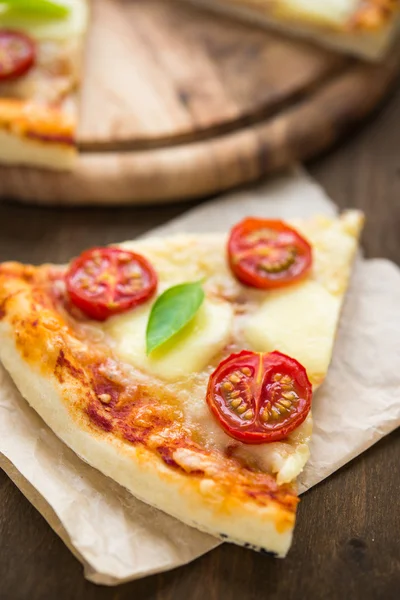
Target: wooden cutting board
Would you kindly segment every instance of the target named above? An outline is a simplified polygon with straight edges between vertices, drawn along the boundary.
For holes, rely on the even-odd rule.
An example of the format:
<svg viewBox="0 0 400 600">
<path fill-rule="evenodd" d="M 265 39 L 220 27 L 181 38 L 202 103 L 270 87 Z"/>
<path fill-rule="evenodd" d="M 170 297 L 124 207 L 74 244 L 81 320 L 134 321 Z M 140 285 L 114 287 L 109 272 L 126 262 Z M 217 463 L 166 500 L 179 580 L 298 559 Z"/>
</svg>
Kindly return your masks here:
<svg viewBox="0 0 400 600">
<path fill-rule="evenodd" d="M 81 152 L 76 170 L 68 174 L 22 167 L 0 167 L 0 196 L 24 201 L 51 204 L 128 204 L 181 200 L 213 194 L 254 180 L 267 173 L 313 156 L 330 146 L 373 110 L 387 93 L 400 71 L 400 48 L 395 49 L 383 65 L 367 64 L 218 15 L 205 12 L 177 0 L 95 0 L 87 49 L 79 143 Z"/>
</svg>

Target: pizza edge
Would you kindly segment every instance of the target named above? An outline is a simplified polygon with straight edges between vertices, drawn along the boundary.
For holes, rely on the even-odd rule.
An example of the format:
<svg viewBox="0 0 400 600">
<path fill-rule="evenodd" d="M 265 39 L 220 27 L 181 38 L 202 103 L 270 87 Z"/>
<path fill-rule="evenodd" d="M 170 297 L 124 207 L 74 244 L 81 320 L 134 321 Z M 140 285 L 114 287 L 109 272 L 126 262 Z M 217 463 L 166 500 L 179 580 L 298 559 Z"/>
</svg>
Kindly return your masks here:
<svg viewBox="0 0 400 600">
<path fill-rule="evenodd" d="M 75 141 L 75 134 L 76 124 L 71 117 L 66 115 L 59 109 L 47 107 L 40 107 L 28 100 L 21 100 L 0 98 L 0 162 L 4 164 L 34 166 L 65 170 L 71 169 L 74 165 L 77 154 L 77 147 Z"/>
<path fill-rule="evenodd" d="M 73 38 L 68 37 L 69 47 L 69 60 L 77 69 L 76 73 L 69 72 L 77 78 L 59 106 L 41 102 L 39 98 L 2 97 L 0 84 L 0 165 L 44 168 L 57 171 L 70 171 L 75 167 L 78 155 L 78 147 L 77 142 L 79 103 L 82 99 L 82 75 L 85 62 L 85 44 L 90 16 L 91 0 L 83 0 L 87 10 L 87 14 L 84 31 L 76 34 Z M 73 110 L 73 115 L 65 110 L 64 106 L 66 99 Z M 65 40 L 51 40 L 61 48 Z M 42 44 L 42 40 L 36 41 L 37 45 Z"/>
<path fill-rule="evenodd" d="M 0 359 L 22 395 L 58 437 L 82 459 L 127 489 L 136 497 L 189 525 L 227 541 L 284 557 L 291 545 L 297 501 L 295 494 L 285 485 L 288 502 L 271 497 L 268 493 L 259 498 L 245 497 L 240 492 L 227 494 L 222 485 L 209 485 L 215 482 L 205 474 L 199 477 L 198 473 L 185 473 L 170 467 L 157 455 L 145 447 L 129 444 L 107 432 L 76 418 L 70 407 L 81 402 L 82 395 L 92 392 L 82 378 L 74 375 L 74 366 L 78 371 L 79 365 L 66 340 L 52 324 L 60 319 L 57 311 L 44 310 L 33 296 L 31 285 L 24 279 L 15 277 L 5 283 L 0 276 Z M 43 370 L 44 351 L 53 356 L 53 370 Z M 63 362 L 56 374 L 54 370 L 55 362 L 62 351 Z M 32 336 L 32 324 L 37 337 L 27 346 L 25 336 Z"/>
<path fill-rule="evenodd" d="M 321 26 L 315 19 L 300 18 L 296 15 L 275 14 L 260 6 L 251 6 L 243 2 L 232 2 L 228 0 L 216 3 L 211 0 L 186 0 L 191 3 L 221 13 L 254 23 L 260 26 L 270 27 L 274 30 L 283 34 L 291 35 L 309 42 L 320 44 L 326 48 L 353 55 L 363 57 L 372 61 L 378 61 L 384 57 L 399 27 L 400 19 L 396 7 L 389 11 L 381 10 L 374 26 L 366 26 L 366 16 L 361 13 L 355 15 L 346 27 Z"/>
<path fill-rule="evenodd" d="M 394 18 L 400 7 L 398 0 L 364 0 L 354 11 L 351 17 L 346 21 L 344 25 L 335 27 L 333 24 L 324 24 L 323 28 L 327 30 L 335 30 L 345 32 L 376 31 L 385 27 Z M 217 0 L 225 5 L 246 6 L 250 9 L 263 14 L 269 14 L 284 21 L 295 21 L 313 24 L 319 27 L 319 18 L 313 15 L 304 13 L 300 14 L 289 6 L 281 7 L 279 2 L 269 2 L 267 0 L 263 3 L 258 0 Z"/>
</svg>

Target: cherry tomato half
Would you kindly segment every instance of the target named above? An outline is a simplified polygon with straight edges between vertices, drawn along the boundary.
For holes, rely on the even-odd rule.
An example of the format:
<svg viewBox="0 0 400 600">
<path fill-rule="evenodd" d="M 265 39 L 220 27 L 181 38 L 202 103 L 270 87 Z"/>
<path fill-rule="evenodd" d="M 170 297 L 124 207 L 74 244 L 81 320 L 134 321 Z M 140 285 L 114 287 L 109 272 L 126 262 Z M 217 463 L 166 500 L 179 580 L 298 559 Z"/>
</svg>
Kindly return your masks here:
<svg viewBox="0 0 400 600">
<path fill-rule="evenodd" d="M 262 289 L 268 289 L 283 286 L 294 282 L 304 277 L 311 268 L 312 260 L 312 250 L 308 242 L 298 233 L 282 221 L 251 218 L 247 218 L 236 225 L 231 231 L 228 243 L 228 258 L 231 269 L 238 280 L 247 285 Z"/>
<path fill-rule="evenodd" d="M 312 388 L 303 366 L 294 359 L 276 351 L 262 354 L 243 350 L 241 353 L 231 355 L 221 363 L 210 377 L 207 392 L 207 402 L 210 409 L 226 433 L 237 440 L 250 444 L 258 444 L 278 441 L 285 438 L 305 420 L 311 408 Z"/>
<path fill-rule="evenodd" d="M 86 315 L 93 319 L 102 321 L 113 315 L 129 310 L 149 299 L 155 293 L 157 286 L 157 275 L 151 265 L 142 255 L 116 248 L 99 248 L 91 249 L 86 251 L 73 261 L 66 275 L 66 286 L 72 303 L 82 310 Z"/>
<path fill-rule="evenodd" d="M 16 78 L 25 74 L 34 64 L 36 56 L 36 48 L 32 39 L 25 34 L 18 31 L 0 29 L 0 82 L 6 80 Z"/>
</svg>

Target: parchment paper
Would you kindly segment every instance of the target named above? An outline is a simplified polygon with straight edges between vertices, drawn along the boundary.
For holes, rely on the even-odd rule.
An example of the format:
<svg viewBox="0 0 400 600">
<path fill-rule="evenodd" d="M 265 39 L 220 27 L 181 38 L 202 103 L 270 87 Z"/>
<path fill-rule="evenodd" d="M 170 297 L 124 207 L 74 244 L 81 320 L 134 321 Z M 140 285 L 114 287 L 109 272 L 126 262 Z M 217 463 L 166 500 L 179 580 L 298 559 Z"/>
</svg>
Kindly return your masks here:
<svg viewBox="0 0 400 600">
<path fill-rule="evenodd" d="M 219 542 L 134 499 L 129 493 L 76 457 L 51 431 L 21 397 L 9 377 L 0 365 L 0 464 L 26 496 L 37 508 L 84 566 L 85 576 L 93 582 L 111 585 L 169 569 L 186 563 L 215 547 Z M 311 448 L 311 459 L 300 478 L 300 491 L 305 491 L 355 457 L 400 424 L 400 269 L 386 260 L 365 261 L 358 259 L 345 305 L 328 379 L 317 393 L 313 402 L 314 432 Z M 158 236 L 180 231 L 222 231 L 245 215 L 292 217 L 335 213 L 335 207 L 320 188 L 302 172 L 298 171 L 247 191 L 204 204 L 155 231 Z"/>
</svg>

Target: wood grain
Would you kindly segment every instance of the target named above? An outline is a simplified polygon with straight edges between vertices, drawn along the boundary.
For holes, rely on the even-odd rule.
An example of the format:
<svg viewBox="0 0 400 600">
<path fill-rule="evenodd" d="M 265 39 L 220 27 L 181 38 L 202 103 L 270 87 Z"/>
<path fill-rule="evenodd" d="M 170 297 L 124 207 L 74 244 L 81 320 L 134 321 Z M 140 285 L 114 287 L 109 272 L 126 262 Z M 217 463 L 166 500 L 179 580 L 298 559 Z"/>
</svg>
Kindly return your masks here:
<svg viewBox="0 0 400 600">
<path fill-rule="evenodd" d="M 124 148 L 134 149 L 162 143 L 175 144 L 177 139 L 192 139 L 207 130 L 236 122 L 255 113 L 275 107 L 304 91 L 348 63 L 345 58 L 300 42 L 292 41 L 192 7 L 182 3 L 168 0 L 97 0 L 93 6 L 93 18 L 88 41 L 80 143 L 83 149 Z"/>
<path fill-rule="evenodd" d="M 187 566 L 168 573 L 110 589 L 97 587 L 84 580 L 81 566 L 45 522 L 4 474 L 0 474 L 0 563 L 1 599 L 15 600 L 140 600 L 226 600 L 397 600 L 400 587 L 400 512 L 398 508 L 399 482 L 400 431 L 396 431 L 304 496 L 300 506 L 293 547 L 287 559 L 279 561 L 227 544 Z M 400 113 L 400 89 L 373 121 L 334 151 L 310 165 L 311 172 L 324 186 L 340 207 L 356 207 L 365 210 L 367 221 L 363 243 L 368 257 L 386 257 L 400 264 L 400 159 L 398 148 Z M 89 210 L 73 208 L 63 209 L 25 207 L 4 203 L 0 208 L 0 260 L 63 261 L 86 247 L 132 237 L 177 215 L 185 209 L 182 205 L 140 208 L 121 208 Z"/>
<path fill-rule="evenodd" d="M 387 94 L 400 70 L 400 43 L 383 65 L 366 65 L 300 41 L 288 38 L 171 0 L 96 0 L 93 4 L 93 21 L 88 43 L 80 135 L 81 152 L 77 168 L 71 173 L 58 173 L 20 167 L 0 167 L 0 196 L 44 204 L 107 205 L 181 201 L 217 193 L 254 180 L 270 172 L 318 154 L 333 144 L 370 113 Z"/>
</svg>

